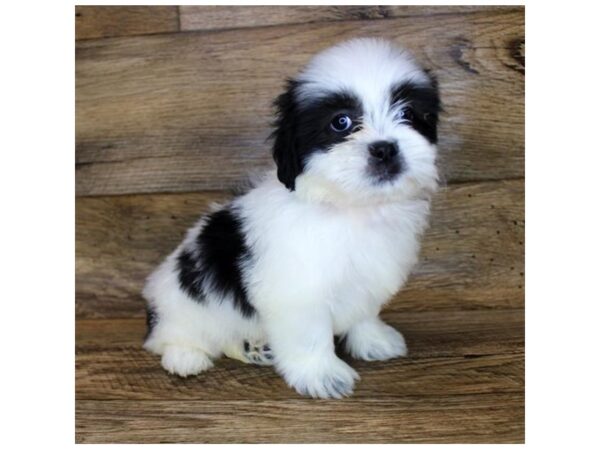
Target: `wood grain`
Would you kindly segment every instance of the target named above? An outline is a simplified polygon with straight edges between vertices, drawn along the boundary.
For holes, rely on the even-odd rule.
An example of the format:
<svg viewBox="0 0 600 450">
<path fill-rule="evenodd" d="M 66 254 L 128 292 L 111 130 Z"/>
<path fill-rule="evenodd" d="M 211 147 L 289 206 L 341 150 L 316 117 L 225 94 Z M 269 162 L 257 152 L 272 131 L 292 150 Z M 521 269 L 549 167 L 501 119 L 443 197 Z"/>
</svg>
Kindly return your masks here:
<svg viewBox="0 0 600 450">
<path fill-rule="evenodd" d="M 517 308 L 523 307 L 524 259 L 524 189 L 522 180 L 466 184 L 451 186 L 439 192 L 434 201 L 431 226 L 424 238 L 421 259 L 407 285 L 387 308 L 398 311 Z M 224 201 L 231 197 L 223 193 L 188 193 L 133 196 L 99 197 L 80 197 L 76 203 L 76 303 L 78 316 L 90 318 L 111 317 L 143 317 L 144 303 L 140 294 L 145 278 L 162 259 L 178 245 L 185 232 L 214 201 Z"/>
<path fill-rule="evenodd" d="M 137 341 L 137 348 L 116 348 L 93 351 L 89 348 L 83 353 L 77 355 L 77 400 L 90 399 L 129 399 L 148 400 L 152 399 L 183 400 L 192 398 L 198 400 L 276 399 L 281 400 L 298 399 L 302 398 L 287 386 L 271 367 L 247 367 L 240 363 L 226 359 L 219 360 L 215 367 L 197 376 L 184 379 L 167 373 L 160 365 L 160 357 L 148 354 L 141 347 L 141 341 Z M 349 361 L 362 378 L 355 388 L 353 398 L 390 398 L 409 394 L 421 397 L 506 392 L 521 392 L 523 384 L 524 363 L 522 354 L 457 357 L 409 359 L 373 363 Z"/>
<path fill-rule="evenodd" d="M 523 392 L 523 374 L 524 317 L 522 309 L 501 311 L 480 311 L 408 313 L 387 312 L 383 317 L 386 322 L 402 331 L 409 345 L 410 357 L 383 362 L 366 362 L 353 360 L 339 352 L 362 376 L 353 395 L 354 399 L 392 398 L 410 395 L 425 397 L 493 393 Z M 285 384 L 272 368 L 250 366 L 225 358 L 218 360 L 214 368 L 196 377 L 185 379 L 167 374 L 160 365 L 160 358 L 141 349 L 145 328 L 144 319 L 79 319 L 76 324 L 76 395 L 78 400 L 116 400 L 120 399 L 153 400 L 236 400 L 253 399 L 288 400 L 301 398 Z"/>
<path fill-rule="evenodd" d="M 179 31 L 179 19 L 177 6 L 75 6 L 75 28 L 77 40 L 118 36 L 139 35 Z"/>
<path fill-rule="evenodd" d="M 188 442 L 211 443 L 260 442 L 358 442 L 522 442 L 524 438 L 524 362 L 523 355 L 524 321 L 523 310 L 488 311 L 385 313 L 384 319 L 403 331 L 410 348 L 410 357 L 384 362 L 363 362 L 347 359 L 361 376 L 354 395 L 341 401 L 323 401 L 302 398 L 287 387 L 271 368 L 249 366 L 223 357 L 211 371 L 185 379 L 169 375 L 160 367 L 159 358 L 142 350 L 141 341 L 144 331 L 144 319 L 106 319 L 76 320 L 76 441 L 81 443 L 104 442 Z"/>
<path fill-rule="evenodd" d="M 523 177 L 524 85 L 523 65 L 524 19 L 522 11 L 501 11 L 396 18 L 392 19 L 291 25 L 204 33 L 189 33 L 79 41 L 76 48 L 76 191 L 79 196 L 137 193 L 218 190 L 230 187 L 251 169 L 271 165 L 267 139 L 271 117 L 271 101 L 279 93 L 285 77 L 292 75 L 317 51 L 349 37 L 370 36 L 390 38 L 412 50 L 439 78 L 445 109 L 440 132 L 441 166 L 448 182 Z"/>
<path fill-rule="evenodd" d="M 233 402 L 185 400 L 177 401 L 78 401 L 76 405 L 76 443 L 335 443 L 524 443 L 524 396 L 520 394 L 488 394 L 423 398 L 419 397 L 369 400 L 348 399 L 340 401 L 293 400 L 285 402 L 264 400 L 238 401 Z"/>
<path fill-rule="evenodd" d="M 524 7 L 472 6 L 393 6 L 158 6 L 76 6 L 76 266 L 76 443 L 524 443 Z M 411 352 L 407 358 L 373 363 L 355 361 L 341 354 L 362 376 L 353 397 L 338 401 L 315 400 L 298 397 L 271 368 L 249 366 L 224 358 L 205 374 L 184 379 L 169 375 L 161 368 L 159 358 L 140 348 L 145 331 L 144 304 L 140 294 L 145 276 L 180 242 L 184 232 L 214 201 L 225 202 L 232 196 L 225 192 L 253 172 L 271 166 L 268 138 L 272 99 L 278 94 L 285 77 L 293 75 L 315 52 L 338 41 L 355 36 L 386 36 L 409 48 L 439 77 L 445 109 L 441 124 L 440 165 L 449 186 L 437 194 L 420 261 L 405 288 L 382 313 L 383 319 L 403 332 Z"/>
<path fill-rule="evenodd" d="M 384 311 L 382 316 L 384 320 L 402 331 L 409 345 L 411 359 L 450 356 L 461 356 L 467 358 L 497 354 L 507 354 L 515 352 L 522 352 L 524 341 L 524 313 L 523 309 L 454 311 L 401 312 L 390 309 Z M 133 348 L 138 350 L 146 331 L 145 319 L 138 318 L 112 319 L 77 319 L 76 324 L 76 344 L 79 353 L 92 352 L 100 352 L 111 349 Z"/>
<path fill-rule="evenodd" d="M 306 23 L 357 20 L 373 20 L 403 17 L 425 16 L 440 14 L 461 14 L 482 11 L 491 12 L 498 11 L 523 10 L 523 7 L 493 5 L 489 6 L 476 5 L 432 6 L 389 5 L 371 6 L 310 6 L 306 5 L 284 6 L 279 5 L 259 6 L 204 6 L 180 6 L 180 19 L 182 31 L 240 28 Z"/>
</svg>

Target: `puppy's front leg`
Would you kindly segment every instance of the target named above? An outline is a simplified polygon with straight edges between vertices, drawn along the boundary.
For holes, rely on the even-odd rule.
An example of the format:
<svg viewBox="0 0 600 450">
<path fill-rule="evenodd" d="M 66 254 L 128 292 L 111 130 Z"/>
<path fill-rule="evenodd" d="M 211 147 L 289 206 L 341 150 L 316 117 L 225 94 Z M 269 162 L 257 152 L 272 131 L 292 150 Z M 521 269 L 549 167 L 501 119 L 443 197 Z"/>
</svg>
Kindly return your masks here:
<svg viewBox="0 0 600 450">
<path fill-rule="evenodd" d="M 345 339 L 345 346 L 347 351 L 355 358 L 369 361 L 380 360 L 384 360 L 407 355 L 407 349 L 405 341 L 402 335 L 396 330 L 382 321 L 378 316 L 367 318 L 357 323 L 350 328 L 346 334 Z"/>
<path fill-rule="evenodd" d="M 329 310 L 325 305 L 306 304 L 292 307 L 284 301 L 271 306 L 268 311 L 261 314 L 274 355 L 276 368 L 290 386 L 303 395 L 322 398 L 339 398 L 352 394 L 354 383 L 359 377 L 352 368 L 335 355 L 333 337 L 332 322 Z"/>
</svg>

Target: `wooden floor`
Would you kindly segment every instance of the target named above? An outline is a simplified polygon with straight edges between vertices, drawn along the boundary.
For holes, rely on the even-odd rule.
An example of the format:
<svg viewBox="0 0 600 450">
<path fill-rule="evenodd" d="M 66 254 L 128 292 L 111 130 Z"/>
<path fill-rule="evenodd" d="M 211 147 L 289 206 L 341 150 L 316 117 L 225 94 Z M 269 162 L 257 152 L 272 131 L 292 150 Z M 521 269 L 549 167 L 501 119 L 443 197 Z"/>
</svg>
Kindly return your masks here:
<svg viewBox="0 0 600 450">
<path fill-rule="evenodd" d="M 102 7 L 84 6 L 76 8 L 76 442 L 84 443 L 188 442 L 203 443 L 268 442 L 392 443 L 411 442 L 519 443 L 524 441 L 524 12 L 520 7 L 443 6 L 317 7 Z M 353 397 L 338 401 L 311 400 L 295 395 L 270 368 L 249 367 L 224 358 L 210 372 L 185 380 L 164 373 L 158 358 L 140 349 L 145 330 L 141 289 L 145 276 L 181 239 L 185 231 L 212 202 L 230 199 L 229 191 L 245 176 L 270 165 L 267 138 L 271 116 L 270 103 L 284 83 L 316 51 L 346 38 L 362 35 L 388 37 L 407 47 L 438 76 L 445 109 L 440 128 L 440 167 L 446 184 L 434 201 L 431 227 L 425 237 L 421 259 L 405 289 L 389 304 L 382 317 L 405 334 L 410 352 L 409 358 L 377 363 L 349 361 L 362 377 Z"/>
</svg>

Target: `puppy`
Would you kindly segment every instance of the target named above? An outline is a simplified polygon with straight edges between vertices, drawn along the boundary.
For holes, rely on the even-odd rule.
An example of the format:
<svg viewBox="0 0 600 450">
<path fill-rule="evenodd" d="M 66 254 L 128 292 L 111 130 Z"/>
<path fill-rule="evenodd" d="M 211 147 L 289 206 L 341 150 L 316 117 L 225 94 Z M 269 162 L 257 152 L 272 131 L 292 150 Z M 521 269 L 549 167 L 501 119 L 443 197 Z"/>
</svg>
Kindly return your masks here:
<svg viewBox="0 0 600 450">
<path fill-rule="evenodd" d="M 144 348 L 162 356 L 162 366 L 169 372 L 185 377 L 212 368 L 214 360 L 224 355 L 248 363 L 272 365 L 299 394 L 323 398 L 351 395 L 358 374 L 334 353 L 334 336 L 341 336 L 344 348 L 352 357 L 370 361 L 406 356 L 407 348 L 401 334 L 378 317 L 381 307 L 402 287 L 417 260 L 420 236 L 426 227 L 430 198 L 437 186 L 436 153 L 437 127 L 440 103 L 436 81 L 408 53 L 381 39 L 354 39 L 318 53 L 275 101 L 277 113 L 273 135 L 273 155 L 277 168 L 260 179 L 250 191 L 202 217 L 172 254 L 149 276 L 143 294 L 147 301 L 148 332 Z"/>
</svg>

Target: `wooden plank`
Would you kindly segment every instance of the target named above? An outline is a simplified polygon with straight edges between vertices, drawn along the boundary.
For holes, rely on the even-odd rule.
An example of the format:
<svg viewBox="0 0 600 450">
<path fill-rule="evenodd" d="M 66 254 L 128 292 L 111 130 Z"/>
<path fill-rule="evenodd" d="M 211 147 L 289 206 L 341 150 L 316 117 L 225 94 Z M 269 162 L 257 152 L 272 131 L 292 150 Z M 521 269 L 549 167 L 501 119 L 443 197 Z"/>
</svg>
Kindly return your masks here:
<svg viewBox="0 0 600 450">
<path fill-rule="evenodd" d="M 524 443 L 524 398 L 522 394 L 491 394 L 433 398 L 412 397 L 401 399 L 347 399 L 340 401 L 295 400 L 287 402 L 244 400 L 234 402 L 185 400 L 173 401 L 78 401 L 76 405 L 76 443 L 83 443 L 292 443 Z"/>
<path fill-rule="evenodd" d="M 353 397 L 360 399 L 402 397 L 407 395 L 430 396 L 517 392 L 522 392 L 524 377 L 524 310 L 509 311 L 410 313 L 387 313 L 383 316 L 386 321 L 403 332 L 409 346 L 410 354 L 408 358 L 376 363 L 352 360 L 341 351 L 340 355 L 362 375 Z M 78 400 L 135 399 L 139 400 L 178 399 L 214 400 L 273 399 L 285 400 L 299 398 L 271 368 L 250 366 L 225 358 L 218 360 L 214 368 L 204 374 L 186 379 L 169 375 L 160 367 L 160 358 L 143 350 L 141 345 L 145 331 L 144 319 L 92 319 L 76 321 L 76 394 Z"/>
<path fill-rule="evenodd" d="M 144 352 L 139 341 L 135 348 L 115 348 L 100 350 L 90 346 L 77 354 L 76 363 L 77 400 L 90 399 L 104 400 L 111 399 L 193 399 L 202 400 L 277 399 L 282 400 L 300 398 L 298 394 L 287 386 L 281 377 L 270 367 L 245 366 L 240 362 L 225 359 L 219 360 L 215 367 L 196 376 L 184 378 L 169 374 L 160 366 L 160 357 Z M 422 397 L 507 392 L 521 392 L 524 382 L 524 354 L 510 354 L 470 357 L 411 358 L 379 362 L 349 361 L 361 376 L 361 381 L 357 383 L 353 398 L 382 398 L 401 397 L 408 394 Z"/>
<path fill-rule="evenodd" d="M 511 310 L 400 312 L 392 309 L 384 311 L 382 316 L 385 321 L 402 331 L 409 346 L 411 359 L 450 356 L 474 357 L 495 354 L 505 354 L 523 351 L 524 339 L 524 313 L 522 309 Z M 145 320 L 141 318 L 76 319 L 76 341 L 79 351 L 101 351 L 112 348 L 139 347 L 146 332 Z"/>
<path fill-rule="evenodd" d="M 211 6 L 207 5 L 197 6 L 180 6 L 181 31 L 209 30 L 266 26 L 306 23 L 357 20 L 370 20 L 443 14 L 449 14 L 470 13 L 480 11 L 498 11 L 523 10 L 524 7 L 490 5 L 492 6 L 474 5 L 417 6 L 405 5 L 354 6 L 344 5 L 314 6 L 304 5 L 284 6 L 280 5 L 258 6 Z"/>
<path fill-rule="evenodd" d="M 387 308 L 397 311 L 517 308 L 523 307 L 524 257 L 524 191 L 523 180 L 466 184 L 451 186 L 439 192 L 434 201 L 430 228 L 424 239 L 421 260 L 406 286 Z M 76 204 L 76 298 L 77 316 L 84 318 L 117 317 L 143 317 L 144 303 L 140 294 L 145 278 L 153 269 L 181 240 L 186 229 L 194 223 L 213 201 L 223 201 L 230 197 L 222 193 L 189 193 L 183 194 L 78 198 Z"/>
<path fill-rule="evenodd" d="M 76 40 L 86 39 L 149 34 L 179 31 L 179 20 L 177 6 L 75 6 L 76 26 Z"/>
<path fill-rule="evenodd" d="M 420 261 L 406 286 L 395 298 L 391 306 L 402 310 L 501 308 L 519 308 L 524 306 L 524 239 L 525 235 L 524 180 L 512 180 L 490 183 L 481 183 L 450 186 L 435 197 L 432 209 L 431 226 L 424 238 Z"/>
<path fill-rule="evenodd" d="M 318 50 L 345 39 L 362 35 L 389 38 L 411 49 L 439 77 L 445 110 L 440 129 L 441 166 L 448 182 L 522 177 L 524 173 L 524 73 L 522 48 L 524 40 L 524 17 L 522 11 L 497 13 L 481 12 L 464 15 L 440 15 L 369 21 L 341 22 L 257 28 L 207 33 L 187 33 L 77 42 L 76 50 L 76 191 L 78 195 L 101 195 L 152 192 L 174 192 L 223 189 L 232 186 L 252 168 L 263 168 L 271 165 L 267 139 L 270 130 L 272 100 L 279 93 L 285 77 L 291 76 Z"/>
</svg>

